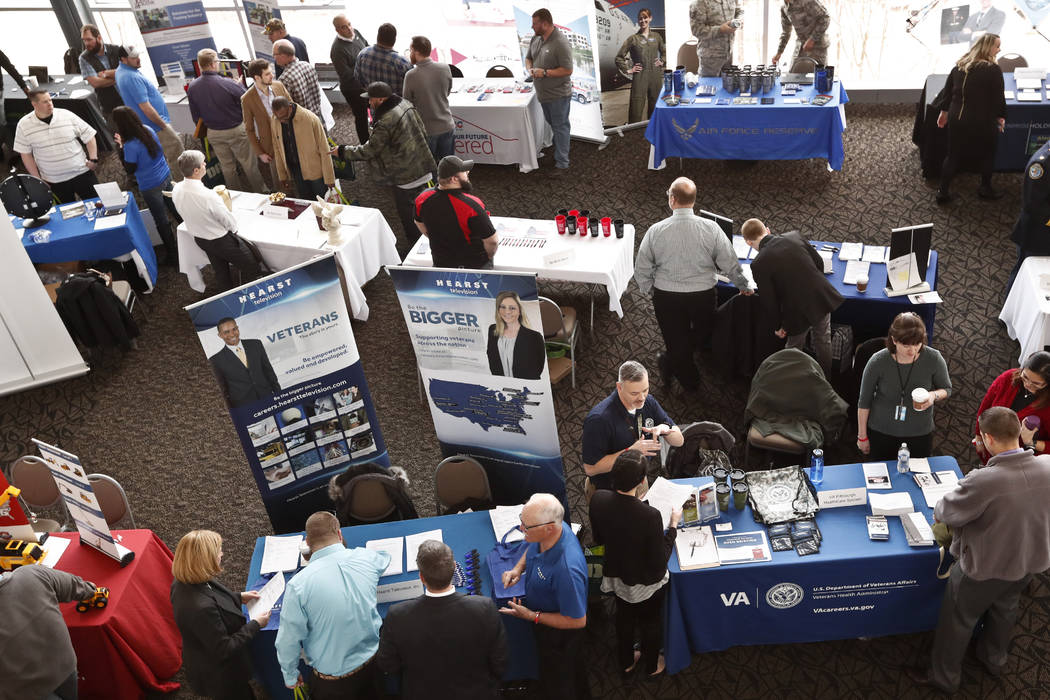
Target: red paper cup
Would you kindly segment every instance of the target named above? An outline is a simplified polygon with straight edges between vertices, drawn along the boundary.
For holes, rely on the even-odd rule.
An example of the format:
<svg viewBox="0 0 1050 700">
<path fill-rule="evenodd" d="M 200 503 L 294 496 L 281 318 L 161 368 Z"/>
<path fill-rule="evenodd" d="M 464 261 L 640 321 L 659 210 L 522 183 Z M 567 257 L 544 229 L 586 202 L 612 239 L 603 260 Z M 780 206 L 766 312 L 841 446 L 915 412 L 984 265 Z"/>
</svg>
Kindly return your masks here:
<svg viewBox="0 0 1050 700">
<path fill-rule="evenodd" d="M 610 237 L 611 233 L 611 227 L 612 219 L 609 217 L 603 217 L 600 221 L 602 230 L 604 237 Z"/>
<path fill-rule="evenodd" d="M 577 217 L 577 227 L 579 232 L 581 236 L 586 236 L 588 232 L 588 218 L 583 216 Z"/>
<path fill-rule="evenodd" d="M 578 217 L 580 213 L 578 209 L 571 209 L 573 210 L 569 210 L 568 215 L 576 217 Z"/>
<path fill-rule="evenodd" d="M 560 235 L 564 235 L 566 232 L 566 216 L 562 215 L 558 215 L 555 219 L 559 236 Z M 608 233 L 605 234 L 608 235 Z"/>
</svg>

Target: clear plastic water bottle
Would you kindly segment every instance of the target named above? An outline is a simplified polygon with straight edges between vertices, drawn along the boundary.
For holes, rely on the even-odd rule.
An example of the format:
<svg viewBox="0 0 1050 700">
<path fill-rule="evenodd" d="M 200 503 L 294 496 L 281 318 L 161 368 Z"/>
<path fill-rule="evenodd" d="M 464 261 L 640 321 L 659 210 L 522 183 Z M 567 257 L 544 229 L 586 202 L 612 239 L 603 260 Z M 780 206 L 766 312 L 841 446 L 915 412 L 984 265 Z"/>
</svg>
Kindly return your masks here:
<svg viewBox="0 0 1050 700">
<path fill-rule="evenodd" d="M 910 469 L 909 465 L 910 457 L 910 452 L 906 443 L 907 442 L 902 442 L 898 452 L 897 471 L 900 474 L 904 474 L 909 473 Z"/>
<path fill-rule="evenodd" d="M 816 486 L 821 484 L 823 480 L 824 462 L 824 454 L 822 449 L 814 449 L 812 453 L 810 471 L 810 481 Z"/>
</svg>

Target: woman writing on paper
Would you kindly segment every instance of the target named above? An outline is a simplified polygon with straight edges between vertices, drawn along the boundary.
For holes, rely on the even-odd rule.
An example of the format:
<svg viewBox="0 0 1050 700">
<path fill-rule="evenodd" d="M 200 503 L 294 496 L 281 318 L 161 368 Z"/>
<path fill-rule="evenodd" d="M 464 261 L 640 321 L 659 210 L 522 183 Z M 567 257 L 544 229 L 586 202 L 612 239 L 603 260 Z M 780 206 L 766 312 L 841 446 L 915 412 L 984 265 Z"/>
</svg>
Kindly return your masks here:
<svg viewBox="0 0 1050 700">
<path fill-rule="evenodd" d="M 496 299 L 495 323 L 489 326 L 488 331 L 487 355 L 491 374 L 496 375 L 535 380 L 540 378 L 545 365 L 546 353 L 543 335 L 529 327 L 529 322 L 517 293 L 512 291 L 501 291 Z"/>
<path fill-rule="evenodd" d="M 901 444 L 906 442 L 912 457 L 928 457 L 932 449 L 934 402 L 947 399 L 952 389 L 945 361 L 938 351 L 926 345 L 927 337 L 924 323 L 916 313 L 906 312 L 898 315 L 891 324 L 886 341 L 886 348 L 875 353 L 864 367 L 858 401 L 858 449 L 873 460 L 888 461 L 895 459 Z M 913 392 L 920 388 L 926 390 L 927 398 L 920 403 L 913 402 Z"/>
<path fill-rule="evenodd" d="M 938 204 L 945 204 L 951 201 L 950 184 L 958 169 L 968 161 L 982 176 L 977 196 L 987 199 L 999 199 L 1003 193 L 992 188 L 991 179 L 999 132 L 1005 129 L 1006 107 L 1002 72 L 995 61 L 1000 48 L 1000 38 L 994 34 L 983 34 L 956 64 L 949 75 L 944 88 L 935 99 L 932 106 L 940 110 L 936 126 L 948 129 L 947 152 L 941 173 L 940 186 L 936 199 Z"/>
<path fill-rule="evenodd" d="M 1031 446 L 1038 455 L 1047 451 L 1050 432 L 1050 352 L 1040 351 L 1029 356 L 1023 367 L 1007 370 L 995 379 L 987 391 L 980 405 L 977 415 L 994 406 L 1002 406 L 1013 409 L 1022 421 L 1020 441 L 1022 446 Z M 987 462 L 989 454 L 982 443 L 979 419 L 976 424 L 974 444 L 982 463 Z M 1030 429 L 1024 420 L 1029 416 L 1039 419 L 1039 424 Z"/>
<path fill-rule="evenodd" d="M 257 592 L 233 593 L 214 578 L 221 572 L 222 538 L 218 533 L 208 530 L 194 530 L 183 536 L 177 545 L 172 566 L 174 581 L 170 592 L 175 621 L 183 639 L 183 662 L 189 684 L 195 693 L 220 700 L 249 700 L 255 697 L 249 683 L 253 670 L 249 647 L 252 638 L 270 621 L 270 609 L 246 622 L 240 606 L 260 598 Z"/>
<path fill-rule="evenodd" d="M 638 31 L 626 39 L 615 58 L 616 65 L 620 72 L 630 76 L 632 80 L 630 94 L 628 123 L 634 124 L 650 118 L 660 94 L 663 80 L 663 68 L 666 62 L 666 48 L 662 37 L 650 29 L 653 14 L 649 8 L 642 8 L 637 14 Z"/>
<path fill-rule="evenodd" d="M 611 472 L 614 490 L 598 490 L 591 499 L 589 509 L 592 532 L 596 543 L 605 545 L 602 590 L 616 595 L 616 612 L 615 621 L 619 664 L 625 677 L 633 672 L 640 661 L 645 673 L 654 677 L 664 671 L 664 659 L 659 653 L 662 640 L 662 607 L 668 580 L 667 562 L 674 546 L 682 510 L 677 509 L 672 512 L 669 527 L 665 533 L 659 510 L 636 498 L 636 491 L 646 477 L 647 458 L 638 450 L 626 450 L 615 459 Z M 640 654 L 634 651 L 635 631 L 642 641 Z"/>
</svg>

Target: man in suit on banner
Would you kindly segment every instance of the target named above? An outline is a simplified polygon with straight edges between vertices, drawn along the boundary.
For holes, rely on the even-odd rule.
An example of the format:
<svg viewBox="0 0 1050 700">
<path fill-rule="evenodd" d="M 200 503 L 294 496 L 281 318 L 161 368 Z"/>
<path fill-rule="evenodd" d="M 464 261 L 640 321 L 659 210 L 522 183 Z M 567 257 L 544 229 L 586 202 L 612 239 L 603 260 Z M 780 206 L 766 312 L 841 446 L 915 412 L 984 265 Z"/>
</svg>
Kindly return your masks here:
<svg viewBox="0 0 1050 700">
<path fill-rule="evenodd" d="M 971 45 L 985 33 L 1000 35 L 1006 18 L 1005 12 L 993 6 L 992 0 L 981 0 L 981 7 L 976 12 L 972 11 L 959 35 L 960 41 L 968 41 Z"/>
<path fill-rule="evenodd" d="M 420 545 L 416 558 L 420 577 L 425 587 L 425 595 L 391 606 L 381 629 L 376 659 L 381 669 L 388 674 L 402 674 L 402 699 L 466 698 L 496 698 L 507 659 L 504 624 L 491 598 L 458 594 L 452 582 L 455 566 L 452 550 L 441 541 L 427 540 Z"/>
<path fill-rule="evenodd" d="M 227 401 L 233 406 L 238 406 L 268 397 L 281 390 L 278 380 L 260 340 L 254 339 L 242 339 L 235 319 L 228 317 L 220 320 L 217 326 L 217 332 L 225 343 L 225 347 L 217 353 L 209 358 Z"/>
</svg>

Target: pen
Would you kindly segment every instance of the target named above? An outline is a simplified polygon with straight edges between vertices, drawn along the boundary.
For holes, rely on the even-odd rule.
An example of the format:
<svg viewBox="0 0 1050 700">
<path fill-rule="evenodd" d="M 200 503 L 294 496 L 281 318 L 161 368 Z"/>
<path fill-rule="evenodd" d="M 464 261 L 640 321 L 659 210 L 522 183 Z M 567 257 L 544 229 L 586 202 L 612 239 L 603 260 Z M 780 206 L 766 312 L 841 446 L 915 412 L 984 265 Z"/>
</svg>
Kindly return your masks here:
<svg viewBox="0 0 1050 700">
<path fill-rule="evenodd" d="M 694 541 L 691 546 L 691 548 L 690 557 L 696 556 L 695 555 L 696 542 Z"/>
</svg>

